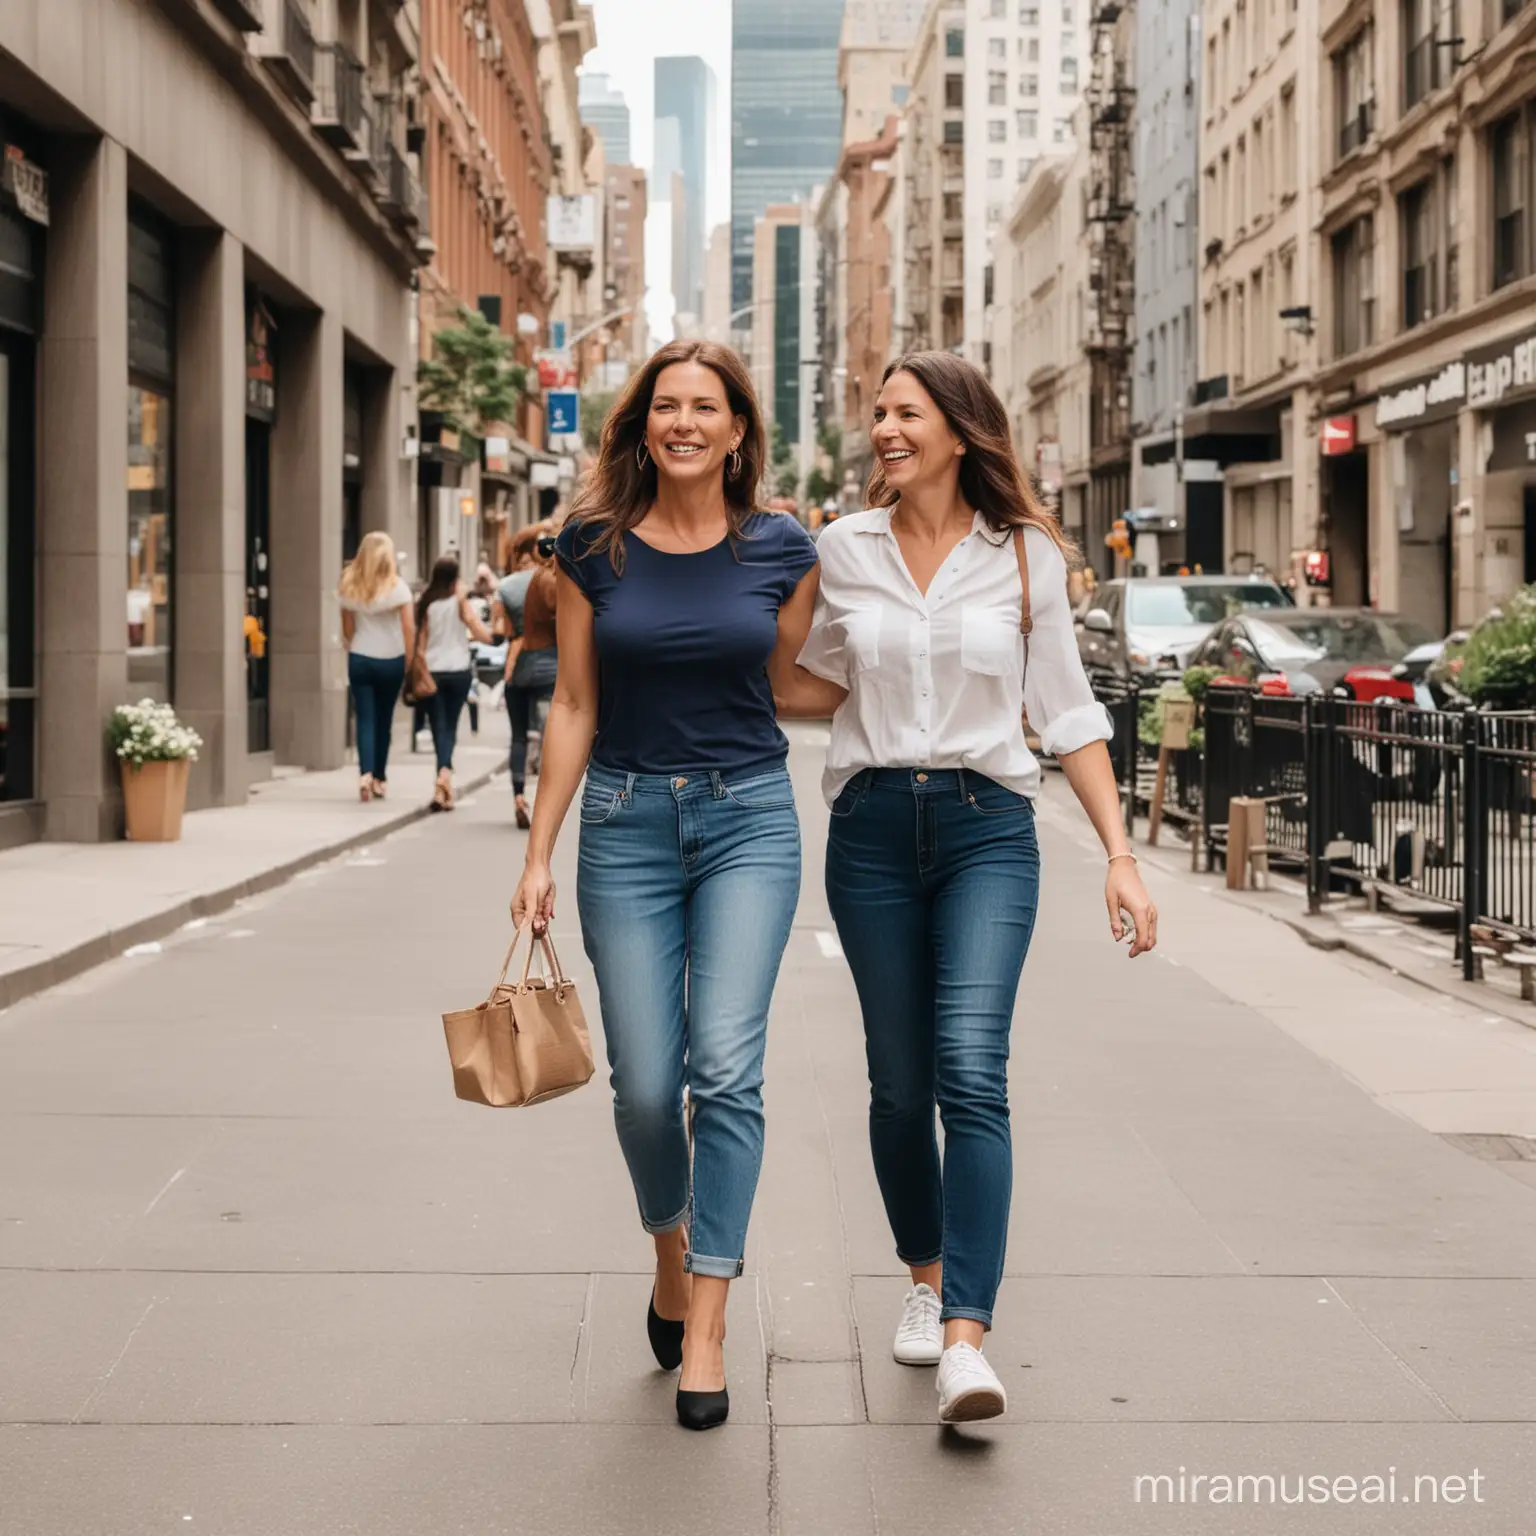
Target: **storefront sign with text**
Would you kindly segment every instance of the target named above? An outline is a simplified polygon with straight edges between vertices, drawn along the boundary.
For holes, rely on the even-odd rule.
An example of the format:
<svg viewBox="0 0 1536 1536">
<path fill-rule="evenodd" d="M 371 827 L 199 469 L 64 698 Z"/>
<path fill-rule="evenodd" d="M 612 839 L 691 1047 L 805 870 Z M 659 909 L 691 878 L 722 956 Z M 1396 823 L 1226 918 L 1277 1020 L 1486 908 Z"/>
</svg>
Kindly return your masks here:
<svg viewBox="0 0 1536 1536">
<path fill-rule="evenodd" d="M 1536 391 L 1536 333 L 1519 340 L 1497 344 L 1466 354 L 1466 391 L 1468 404 L 1476 409 L 1485 409 L 1499 404 L 1508 398 Z"/>
<path fill-rule="evenodd" d="M 1382 393 L 1376 402 L 1375 417 L 1377 428 L 1402 430 L 1455 415 L 1466 399 L 1466 364 L 1458 361 L 1448 364 L 1437 373 L 1424 376 Z"/>
</svg>

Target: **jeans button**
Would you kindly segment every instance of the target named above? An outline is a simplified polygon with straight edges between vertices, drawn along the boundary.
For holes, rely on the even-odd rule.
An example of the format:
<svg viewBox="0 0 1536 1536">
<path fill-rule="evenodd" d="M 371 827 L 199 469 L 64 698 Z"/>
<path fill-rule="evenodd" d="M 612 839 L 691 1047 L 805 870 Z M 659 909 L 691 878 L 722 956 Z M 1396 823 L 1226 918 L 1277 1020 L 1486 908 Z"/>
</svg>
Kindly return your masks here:
<svg viewBox="0 0 1536 1536">
<path fill-rule="evenodd" d="M 687 777 L 679 777 L 674 780 L 673 788 L 679 790 L 687 786 L 688 782 Z"/>
<path fill-rule="evenodd" d="M 916 773 L 916 782 L 920 784 L 928 782 L 928 775 L 923 772 Z"/>
</svg>

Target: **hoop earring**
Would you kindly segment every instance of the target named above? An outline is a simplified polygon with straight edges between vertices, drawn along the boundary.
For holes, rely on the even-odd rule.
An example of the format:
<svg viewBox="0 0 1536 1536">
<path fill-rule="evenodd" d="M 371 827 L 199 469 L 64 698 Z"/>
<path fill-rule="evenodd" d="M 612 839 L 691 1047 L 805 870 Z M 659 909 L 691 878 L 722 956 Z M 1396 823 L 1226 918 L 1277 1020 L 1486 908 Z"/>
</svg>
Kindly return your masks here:
<svg viewBox="0 0 1536 1536">
<path fill-rule="evenodd" d="M 643 440 L 638 446 L 635 456 L 638 470 L 643 471 L 649 461 L 648 449 L 646 444 Z"/>
<path fill-rule="evenodd" d="M 728 462 L 728 471 L 730 478 L 735 479 L 740 477 L 742 466 L 742 462 L 739 450 L 732 450 Z"/>
</svg>

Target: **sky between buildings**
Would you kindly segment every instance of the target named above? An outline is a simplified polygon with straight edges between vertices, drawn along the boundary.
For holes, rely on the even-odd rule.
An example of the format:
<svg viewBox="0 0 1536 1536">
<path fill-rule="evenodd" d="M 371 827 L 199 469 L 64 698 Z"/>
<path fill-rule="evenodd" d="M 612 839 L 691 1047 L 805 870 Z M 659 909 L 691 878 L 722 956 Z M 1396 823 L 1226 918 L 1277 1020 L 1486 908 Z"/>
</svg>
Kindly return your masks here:
<svg viewBox="0 0 1536 1536">
<path fill-rule="evenodd" d="M 585 59 L 583 69 L 605 74 L 625 98 L 631 114 L 632 158 L 649 173 L 653 170 L 654 60 L 661 55 L 697 55 L 707 62 L 717 76 L 717 103 L 705 232 L 730 218 L 730 156 L 731 0 L 593 0 L 599 47 Z M 660 189 L 652 187 L 646 242 L 648 293 L 647 313 L 657 342 L 671 337 L 670 228 L 666 213 L 655 211 Z"/>
</svg>

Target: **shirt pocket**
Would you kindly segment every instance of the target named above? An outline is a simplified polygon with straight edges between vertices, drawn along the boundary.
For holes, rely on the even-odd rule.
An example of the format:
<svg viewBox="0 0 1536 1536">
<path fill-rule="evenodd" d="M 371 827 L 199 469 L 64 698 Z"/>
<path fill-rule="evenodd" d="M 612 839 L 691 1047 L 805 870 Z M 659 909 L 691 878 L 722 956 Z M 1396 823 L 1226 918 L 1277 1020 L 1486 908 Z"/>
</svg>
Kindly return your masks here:
<svg viewBox="0 0 1536 1536">
<path fill-rule="evenodd" d="M 879 665 L 880 657 L 882 616 L 878 609 L 858 609 L 849 612 L 837 621 L 842 631 L 843 647 L 849 678 Z"/>
<path fill-rule="evenodd" d="M 962 664 L 966 672 L 991 676 L 1006 676 L 1016 665 L 1020 636 L 1018 625 L 992 611 L 968 609 L 962 610 L 961 639 Z"/>
</svg>

